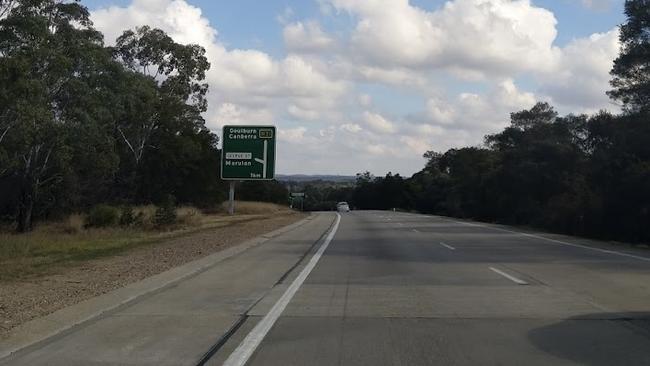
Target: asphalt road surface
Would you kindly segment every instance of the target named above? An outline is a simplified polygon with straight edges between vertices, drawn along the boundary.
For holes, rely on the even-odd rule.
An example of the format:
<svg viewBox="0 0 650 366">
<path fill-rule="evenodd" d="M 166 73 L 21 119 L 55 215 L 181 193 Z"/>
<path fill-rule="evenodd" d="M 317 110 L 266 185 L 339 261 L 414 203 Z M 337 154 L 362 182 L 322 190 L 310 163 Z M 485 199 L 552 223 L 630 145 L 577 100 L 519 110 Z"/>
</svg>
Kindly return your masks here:
<svg viewBox="0 0 650 366">
<path fill-rule="evenodd" d="M 650 255 L 649 251 L 556 235 L 530 233 L 513 228 L 457 221 L 440 217 L 376 211 L 342 213 L 339 220 L 334 213 L 319 214 L 308 223 L 261 246 L 250 249 L 187 281 L 22 351 L 5 360 L 8 364 L 49 365 L 139 364 L 280 365 L 650 365 Z"/>
</svg>

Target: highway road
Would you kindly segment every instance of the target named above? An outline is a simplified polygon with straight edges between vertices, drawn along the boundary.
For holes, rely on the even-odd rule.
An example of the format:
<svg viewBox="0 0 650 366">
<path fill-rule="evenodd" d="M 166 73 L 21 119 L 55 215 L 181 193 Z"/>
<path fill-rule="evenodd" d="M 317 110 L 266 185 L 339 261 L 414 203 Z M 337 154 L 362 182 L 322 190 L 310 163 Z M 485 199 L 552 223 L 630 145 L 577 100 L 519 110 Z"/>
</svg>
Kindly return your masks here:
<svg viewBox="0 0 650 366">
<path fill-rule="evenodd" d="M 650 251 L 556 235 L 534 233 L 508 227 L 453 220 L 441 217 L 378 211 L 341 213 L 320 213 L 304 225 L 235 256 L 190 279 L 23 350 L 4 360 L 5 364 L 54 365 L 156 364 L 164 365 L 468 365 L 650 365 Z"/>
</svg>

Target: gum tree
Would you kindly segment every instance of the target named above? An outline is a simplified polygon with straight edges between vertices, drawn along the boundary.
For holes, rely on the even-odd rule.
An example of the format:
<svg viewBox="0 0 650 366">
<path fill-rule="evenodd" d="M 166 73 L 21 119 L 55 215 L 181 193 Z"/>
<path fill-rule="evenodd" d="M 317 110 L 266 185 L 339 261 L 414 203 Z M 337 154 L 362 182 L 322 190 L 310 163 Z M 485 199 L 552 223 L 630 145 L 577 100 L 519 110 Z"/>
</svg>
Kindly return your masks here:
<svg viewBox="0 0 650 366">
<path fill-rule="evenodd" d="M 620 55 L 615 61 L 611 73 L 613 77 L 611 83 L 613 90 L 608 93 L 610 97 L 623 103 L 624 110 L 631 112 L 643 111 L 647 113 L 650 109 L 650 0 L 626 0 L 625 5 L 625 13 L 628 21 L 620 27 L 620 40 L 622 47 Z"/>
</svg>

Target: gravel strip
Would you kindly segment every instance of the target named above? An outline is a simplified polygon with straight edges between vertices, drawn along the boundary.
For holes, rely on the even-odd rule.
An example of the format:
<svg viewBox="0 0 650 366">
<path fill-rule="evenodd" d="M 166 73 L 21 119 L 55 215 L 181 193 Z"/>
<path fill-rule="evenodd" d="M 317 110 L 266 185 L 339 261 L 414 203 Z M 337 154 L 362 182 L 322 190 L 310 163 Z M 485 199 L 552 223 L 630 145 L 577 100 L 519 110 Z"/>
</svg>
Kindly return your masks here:
<svg viewBox="0 0 650 366">
<path fill-rule="evenodd" d="M 163 241 L 157 244 L 141 246 L 115 256 L 78 263 L 55 274 L 37 278 L 0 283 L 0 339 L 6 338 L 11 329 L 32 319 L 46 315 L 60 309 L 138 281 L 145 278 L 238 244 L 250 239 L 290 224 L 304 218 L 303 214 L 284 214 L 256 221 L 254 226 L 245 222 L 214 229 L 210 229 Z"/>
</svg>

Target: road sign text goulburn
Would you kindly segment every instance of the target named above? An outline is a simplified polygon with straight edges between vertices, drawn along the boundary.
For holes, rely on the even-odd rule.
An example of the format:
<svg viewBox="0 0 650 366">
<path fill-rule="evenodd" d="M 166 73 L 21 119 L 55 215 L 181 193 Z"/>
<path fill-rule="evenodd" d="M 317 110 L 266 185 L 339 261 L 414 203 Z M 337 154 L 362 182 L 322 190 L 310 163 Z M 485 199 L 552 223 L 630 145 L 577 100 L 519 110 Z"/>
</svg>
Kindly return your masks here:
<svg viewBox="0 0 650 366">
<path fill-rule="evenodd" d="M 276 130 L 275 126 L 223 126 L 223 146 L 221 158 L 221 177 L 225 180 L 270 180 L 274 178 L 275 167 Z"/>
</svg>

